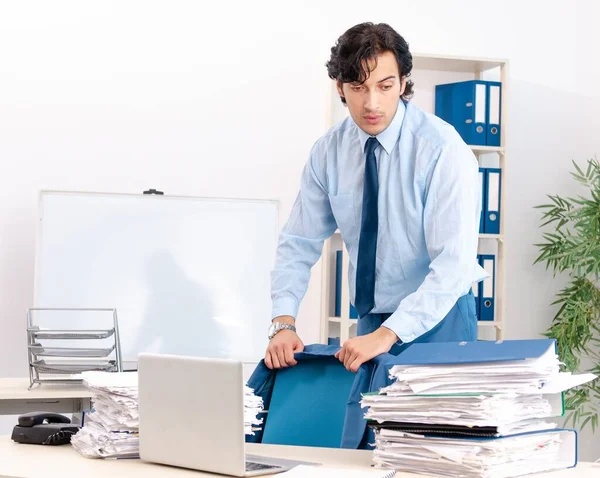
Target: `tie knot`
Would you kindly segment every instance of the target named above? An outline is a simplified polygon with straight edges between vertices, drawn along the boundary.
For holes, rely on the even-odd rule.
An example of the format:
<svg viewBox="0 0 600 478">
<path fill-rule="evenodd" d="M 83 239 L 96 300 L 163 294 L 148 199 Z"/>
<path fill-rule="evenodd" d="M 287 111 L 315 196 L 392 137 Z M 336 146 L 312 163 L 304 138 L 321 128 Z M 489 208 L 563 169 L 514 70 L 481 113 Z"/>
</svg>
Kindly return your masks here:
<svg viewBox="0 0 600 478">
<path fill-rule="evenodd" d="M 379 145 L 380 144 L 377 139 L 376 137 L 370 137 L 367 141 L 365 147 L 365 152 L 367 156 L 373 153 Z"/>
</svg>

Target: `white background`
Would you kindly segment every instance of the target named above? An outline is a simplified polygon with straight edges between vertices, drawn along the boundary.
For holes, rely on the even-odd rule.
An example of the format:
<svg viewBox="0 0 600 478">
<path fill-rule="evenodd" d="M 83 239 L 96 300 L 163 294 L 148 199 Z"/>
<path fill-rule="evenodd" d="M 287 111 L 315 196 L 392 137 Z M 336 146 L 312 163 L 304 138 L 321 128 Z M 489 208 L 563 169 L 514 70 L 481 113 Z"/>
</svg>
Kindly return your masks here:
<svg viewBox="0 0 600 478">
<path fill-rule="evenodd" d="M 153 187 L 176 195 L 279 199 L 282 225 L 295 198 L 302 168 L 312 144 L 326 128 L 328 84 L 324 65 L 335 39 L 349 27 L 363 21 L 388 22 L 405 36 L 414 52 L 507 58 L 510 62 L 506 188 L 507 285 L 506 338 L 536 338 L 548 327 L 555 311 L 549 304 L 562 283 L 542 267 L 532 265 L 538 251 L 532 244 L 540 241 L 539 212 L 532 207 L 546 201 L 545 194 L 570 194 L 576 191 L 569 173 L 572 159 L 582 162 L 600 151 L 600 64 L 597 60 L 599 5 L 595 2 L 454 0 L 289 2 L 111 1 L 0 2 L 0 288 L 1 346 L 0 377 L 26 375 L 25 310 L 32 304 L 37 194 L 40 189 L 80 190 L 134 193 Z M 320 270 L 318 264 L 299 316 L 299 331 L 307 344 L 319 340 Z M 600 441 L 585 432 L 581 441 L 583 460 L 600 457 Z"/>
</svg>

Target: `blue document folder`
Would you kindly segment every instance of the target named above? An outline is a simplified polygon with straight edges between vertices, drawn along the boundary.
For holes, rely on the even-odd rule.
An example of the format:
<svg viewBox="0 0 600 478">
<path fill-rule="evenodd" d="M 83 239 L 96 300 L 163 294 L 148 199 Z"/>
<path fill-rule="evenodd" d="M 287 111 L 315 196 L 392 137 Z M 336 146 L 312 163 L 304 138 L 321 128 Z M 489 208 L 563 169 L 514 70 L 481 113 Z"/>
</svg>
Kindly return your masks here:
<svg viewBox="0 0 600 478">
<path fill-rule="evenodd" d="M 459 342 L 414 343 L 398 356 L 392 363 L 403 365 L 433 365 L 460 364 L 482 362 L 511 361 L 524 360 L 530 358 L 538 358 L 551 350 L 556 351 L 556 341 L 552 339 L 532 339 L 526 340 L 481 341 Z"/>
</svg>

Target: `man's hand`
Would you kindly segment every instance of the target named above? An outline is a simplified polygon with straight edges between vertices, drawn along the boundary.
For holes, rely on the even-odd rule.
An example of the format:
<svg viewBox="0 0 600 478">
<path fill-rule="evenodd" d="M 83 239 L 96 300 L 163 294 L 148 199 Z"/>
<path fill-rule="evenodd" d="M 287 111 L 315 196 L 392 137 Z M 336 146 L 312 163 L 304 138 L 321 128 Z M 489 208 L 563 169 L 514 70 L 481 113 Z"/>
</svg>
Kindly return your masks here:
<svg viewBox="0 0 600 478">
<path fill-rule="evenodd" d="M 387 353 L 398 340 L 398 338 L 392 330 L 382 326 L 374 332 L 366 335 L 352 338 L 345 341 L 341 349 L 335 355 L 344 365 L 346 369 L 356 373 L 362 364 L 383 353 Z"/>
<path fill-rule="evenodd" d="M 269 369 L 278 369 L 296 365 L 298 363 L 294 358 L 294 353 L 303 351 L 305 346 L 295 331 L 288 330 L 281 330 L 271 339 L 267 348 L 265 355 L 265 363 Z M 272 322 L 283 322 L 293 324 L 295 321 L 293 317 L 285 316 L 275 318 Z"/>
</svg>

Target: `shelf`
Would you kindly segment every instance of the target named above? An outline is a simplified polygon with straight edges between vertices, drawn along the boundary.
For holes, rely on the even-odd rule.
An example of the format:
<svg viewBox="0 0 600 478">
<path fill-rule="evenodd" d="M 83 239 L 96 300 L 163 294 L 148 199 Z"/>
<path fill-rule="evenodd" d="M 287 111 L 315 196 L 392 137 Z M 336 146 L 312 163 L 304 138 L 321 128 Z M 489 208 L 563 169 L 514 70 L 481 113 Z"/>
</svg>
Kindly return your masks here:
<svg viewBox="0 0 600 478">
<path fill-rule="evenodd" d="M 482 233 L 484 234 L 479 234 L 479 238 L 482 239 L 486 239 L 497 240 L 501 242 L 505 241 L 504 240 L 504 235 L 502 234 L 488 234 Z"/>
<path fill-rule="evenodd" d="M 487 146 L 473 145 L 469 145 L 470 148 L 473 152 L 482 154 L 485 153 L 497 153 L 504 154 L 504 147 Z"/>
<path fill-rule="evenodd" d="M 116 329 L 102 330 L 43 330 L 36 326 L 27 329 L 27 332 L 31 334 L 33 338 L 40 339 L 50 339 L 54 340 L 73 339 L 105 339 L 111 337 L 114 333 Z"/>
<path fill-rule="evenodd" d="M 489 327 L 502 328 L 502 322 L 496 321 L 486 321 L 478 320 L 478 326 L 485 327 Z"/>
<path fill-rule="evenodd" d="M 478 326 L 487 327 L 496 327 L 501 328 L 502 325 L 501 322 L 495 321 L 478 321 Z M 341 323 L 341 318 L 339 317 L 329 317 L 329 321 L 335 323 Z M 349 319 L 349 324 L 355 324 L 357 323 L 357 319 L 352 319 L 353 318 Z"/>
<path fill-rule="evenodd" d="M 464 57 L 460 57 L 448 55 L 437 55 L 413 53 L 413 69 L 418 70 L 427 70 L 472 73 L 476 74 L 491 69 L 500 67 L 506 64 L 506 60 L 491 59 L 487 58 Z"/>
<path fill-rule="evenodd" d="M 504 235 L 502 234 L 490 234 L 480 233 L 478 238 L 489 239 L 493 239 L 501 241 L 504 241 Z M 333 234 L 340 234 L 340 230 L 336 230 Z"/>
<path fill-rule="evenodd" d="M 329 317 L 329 322 L 340 323 L 341 323 L 341 318 L 339 317 Z M 353 318 L 348 319 L 348 320 L 350 324 L 357 324 L 357 319 Z"/>
</svg>

